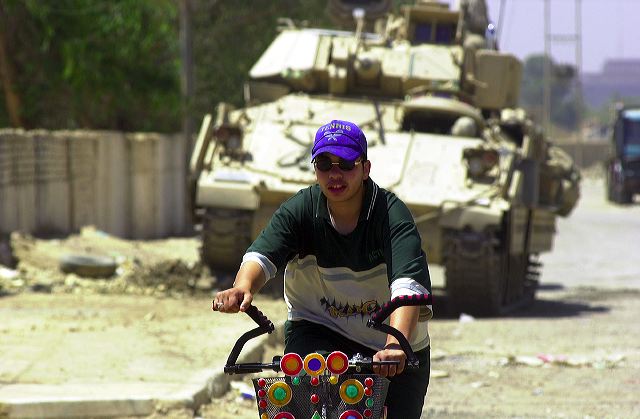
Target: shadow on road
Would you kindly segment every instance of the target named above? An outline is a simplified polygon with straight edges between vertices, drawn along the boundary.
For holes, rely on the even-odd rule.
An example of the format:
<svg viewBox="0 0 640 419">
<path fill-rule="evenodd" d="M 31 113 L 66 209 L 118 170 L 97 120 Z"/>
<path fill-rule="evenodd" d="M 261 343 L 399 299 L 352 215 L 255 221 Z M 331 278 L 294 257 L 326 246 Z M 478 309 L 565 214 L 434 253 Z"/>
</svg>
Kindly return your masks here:
<svg viewBox="0 0 640 419">
<path fill-rule="evenodd" d="M 610 311 L 609 307 L 605 305 L 594 305 L 576 301 L 547 300 L 538 298 L 534 301 L 532 305 L 528 307 L 510 314 L 509 317 L 518 318 L 548 318 L 571 317 L 587 314 L 592 314 L 605 313 Z"/>
<path fill-rule="evenodd" d="M 604 304 L 597 304 L 584 302 L 577 300 L 574 296 L 565 300 L 555 299 L 549 299 L 538 296 L 531 305 L 516 310 L 500 317 L 505 318 L 553 318 L 574 317 L 589 314 L 595 314 L 610 312 L 610 307 Z M 433 306 L 435 320 L 447 320 L 459 318 L 460 313 L 454 312 L 449 303 L 445 290 L 434 288 L 433 291 L 434 295 Z M 560 291 L 565 289 L 562 285 L 556 284 L 547 284 L 539 290 L 544 291 Z"/>
</svg>

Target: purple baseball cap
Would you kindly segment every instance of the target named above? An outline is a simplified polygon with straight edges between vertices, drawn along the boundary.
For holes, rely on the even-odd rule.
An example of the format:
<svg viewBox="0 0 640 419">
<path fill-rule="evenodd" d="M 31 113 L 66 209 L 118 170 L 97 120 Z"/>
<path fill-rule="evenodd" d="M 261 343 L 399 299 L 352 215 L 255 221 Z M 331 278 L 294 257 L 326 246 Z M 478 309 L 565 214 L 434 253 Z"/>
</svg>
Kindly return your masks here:
<svg viewBox="0 0 640 419">
<path fill-rule="evenodd" d="M 351 122 L 340 120 L 334 120 L 322 126 L 317 130 L 312 151 L 312 160 L 322 153 L 330 153 L 343 159 L 353 161 L 363 154 L 366 159 L 367 150 L 367 143 L 365 135 L 357 125 Z"/>
</svg>

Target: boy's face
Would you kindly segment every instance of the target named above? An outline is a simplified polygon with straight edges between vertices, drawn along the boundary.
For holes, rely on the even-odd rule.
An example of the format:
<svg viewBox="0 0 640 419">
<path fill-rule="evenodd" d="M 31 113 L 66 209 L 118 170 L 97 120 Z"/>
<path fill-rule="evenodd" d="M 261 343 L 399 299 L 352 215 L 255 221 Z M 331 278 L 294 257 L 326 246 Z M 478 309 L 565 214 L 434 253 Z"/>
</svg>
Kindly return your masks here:
<svg viewBox="0 0 640 419">
<path fill-rule="evenodd" d="M 363 188 L 363 181 L 368 179 L 371 165 L 370 161 L 365 161 L 362 156 L 353 161 L 346 161 L 330 153 L 325 153 L 316 157 L 314 164 L 317 182 L 329 202 L 348 202 L 355 199 L 361 199 L 361 192 Z"/>
</svg>

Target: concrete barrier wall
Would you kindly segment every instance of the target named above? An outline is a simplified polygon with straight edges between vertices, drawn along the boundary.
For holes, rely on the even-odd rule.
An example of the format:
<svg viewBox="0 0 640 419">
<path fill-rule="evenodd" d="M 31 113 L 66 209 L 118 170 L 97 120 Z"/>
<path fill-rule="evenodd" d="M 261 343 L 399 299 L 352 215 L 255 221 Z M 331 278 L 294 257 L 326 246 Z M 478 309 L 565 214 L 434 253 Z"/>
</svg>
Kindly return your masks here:
<svg viewBox="0 0 640 419">
<path fill-rule="evenodd" d="M 36 219 L 35 215 L 37 182 L 36 181 L 35 146 L 36 140 L 24 141 L 19 133 L 2 133 L 0 143 L 0 231 L 4 232 L 13 230 L 32 231 L 36 228 Z"/>
<path fill-rule="evenodd" d="M 587 168 L 597 164 L 601 164 L 608 158 L 610 150 L 610 145 L 607 143 L 561 143 L 557 144 L 572 157 L 576 165 L 580 168 Z"/>
<path fill-rule="evenodd" d="M 183 234 L 187 231 L 185 163 L 184 143 L 179 135 L 164 135 L 148 133 L 128 134 L 104 131 L 29 131 L 0 129 L 0 234 L 17 230 L 34 234 L 70 234 L 87 225 L 95 225 L 98 229 L 120 237 L 136 239 L 151 239 Z M 584 168 L 603 162 L 608 154 L 608 145 L 601 143 L 565 143 L 559 145 L 571 155 L 578 166 Z"/>
<path fill-rule="evenodd" d="M 177 135 L 163 135 L 146 133 L 134 134 L 92 131 L 44 131 L 0 130 L 0 232 L 21 231 L 34 234 L 67 234 L 78 231 L 82 226 L 93 225 L 110 234 L 133 239 L 151 239 L 183 234 L 187 229 L 185 209 L 185 166 L 186 160 L 182 138 Z"/>
</svg>

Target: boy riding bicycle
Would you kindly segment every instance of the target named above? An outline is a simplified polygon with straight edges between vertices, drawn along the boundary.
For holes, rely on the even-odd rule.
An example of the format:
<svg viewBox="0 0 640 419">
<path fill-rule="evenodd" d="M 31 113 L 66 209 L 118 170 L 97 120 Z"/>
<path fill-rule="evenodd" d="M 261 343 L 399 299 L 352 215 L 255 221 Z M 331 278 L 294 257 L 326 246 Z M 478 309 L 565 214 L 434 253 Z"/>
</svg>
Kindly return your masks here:
<svg viewBox="0 0 640 419">
<path fill-rule="evenodd" d="M 289 317 L 285 325 L 285 353 L 295 352 L 303 356 L 313 352 L 326 353 L 338 350 L 349 354 L 360 353 L 377 361 L 399 361 L 398 365 L 374 366 L 374 372 L 391 380 L 386 402 L 390 418 L 420 418 L 428 386 L 430 367 L 427 322 L 432 316 L 431 305 L 421 309 L 415 306 L 401 307 L 392 313 L 389 323 L 407 338 L 420 362 L 418 369 L 405 369 L 406 355 L 392 335 L 385 335 L 366 327 L 367 319 L 385 302 L 400 295 L 427 295 L 431 293 L 431 283 L 419 233 L 407 206 L 392 193 L 381 188 L 369 178 L 371 163 L 367 158 L 367 143 L 363 131 L 353 122 L 335 120 L 317 129 L 312 152 L 317 184 L 304 189 L 289 199 L 275 212 L 267 226 L 246 252 L 232 288 L 217 293 L 213 301 L 213 309 L 226 313 L 245 311 L 253 300 L 253 295 L 285 265 L 284 292 Z"/>
</svg>

